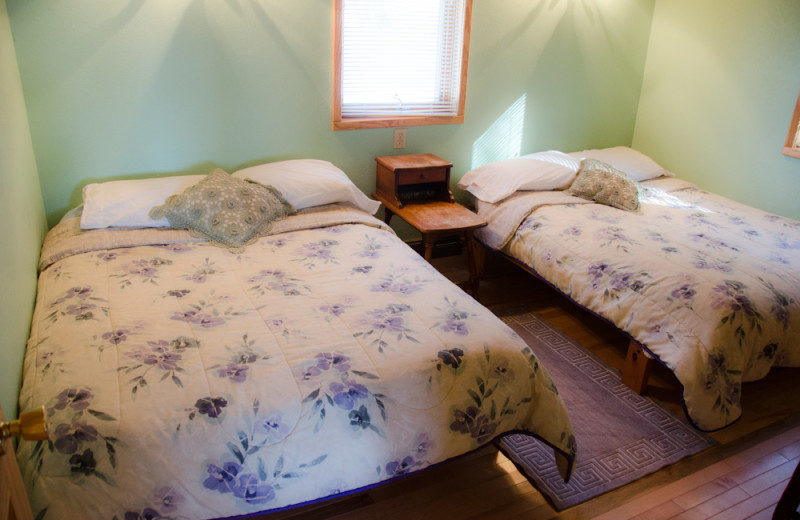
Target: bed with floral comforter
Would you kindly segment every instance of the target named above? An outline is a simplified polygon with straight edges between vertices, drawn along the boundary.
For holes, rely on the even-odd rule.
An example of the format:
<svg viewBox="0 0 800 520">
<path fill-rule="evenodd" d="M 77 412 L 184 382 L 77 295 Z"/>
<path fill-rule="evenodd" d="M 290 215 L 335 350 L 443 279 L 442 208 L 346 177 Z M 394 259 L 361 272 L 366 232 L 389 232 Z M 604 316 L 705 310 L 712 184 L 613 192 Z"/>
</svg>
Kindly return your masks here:
<svg viewBox="0 0 800 520">
<path fill-rule="evenodd" d="M 76 218 L 64 220 L 50 232 L 43 247 L 37 304 L 25 361 L 20 410 L 45 404 L 51 431 L 51 441 L 21 444 L 18 455 L 35 514 L 47 519 L 220 518 L 273 510 L 355 490 L 423 469 L 479 447 L 506 431 L 526 431 L 552 445 L 565 477 L 569 475 L 576 448 L 569 420 L 555 386 L 525 343 L 483 307 L 434 270 L 378 220 L 341 204 L 305 211 L 276 223 L 269 234 L 237 254 L 173 229 L 98 230 L 81 232 Z"/>
<path fill-rule="evenodd" d="M 663 177 L 642 183 L 641 209 L 635 213 L 577 198 L 562 192 L 520 192 L 497 205 L 476 201 L 478 212 L 489 220 L 489 225 L 477 233 L 478 238 L 491 249 L 501 250 L 529 268 L 578 303 L 612 322 L 674 372 L 682 387 L 687 417 L 701 430 L 715 430 L 734 422 L 742 413 L 740 401 L 742 383 L 763 378 L 772 366 L 800 366 L 800 223 L 749 207 L 699 189 L 686 181 Z"/>
</svg>

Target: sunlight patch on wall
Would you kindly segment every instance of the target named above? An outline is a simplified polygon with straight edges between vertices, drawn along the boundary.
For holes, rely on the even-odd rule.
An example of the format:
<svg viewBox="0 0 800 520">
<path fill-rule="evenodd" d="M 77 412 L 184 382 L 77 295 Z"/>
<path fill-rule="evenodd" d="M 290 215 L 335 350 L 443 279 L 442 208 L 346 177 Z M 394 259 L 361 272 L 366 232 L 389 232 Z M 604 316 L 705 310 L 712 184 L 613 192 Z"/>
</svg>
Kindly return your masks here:
<svg viewBox="0 0 800 520">
<path fill-rule="evenodd" d="M 526 107 L 526 94 L 522 94 L 486 131 L 473 143 L 472 152 L 472 168 L 476 168 L 482 165 L 495 161 L 518 157 L 521 152 L 521 148 L 524 124 L 524 119 Z"/>
</svg>

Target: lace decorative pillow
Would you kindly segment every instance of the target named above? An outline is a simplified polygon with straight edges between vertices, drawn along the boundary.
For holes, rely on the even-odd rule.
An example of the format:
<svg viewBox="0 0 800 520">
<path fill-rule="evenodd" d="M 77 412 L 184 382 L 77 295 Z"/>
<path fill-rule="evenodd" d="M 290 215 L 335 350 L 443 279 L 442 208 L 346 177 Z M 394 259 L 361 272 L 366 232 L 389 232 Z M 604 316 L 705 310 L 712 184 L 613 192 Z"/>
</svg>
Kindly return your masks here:
<svg viewBox="0 0 800 520">
<path fill-rule="evenodd" d="M 173 228 L 189 230 L 192 235 L 209 239 L 212 244 L 239 250 L 256 240 L 259 233 L 266 229 L 275 221 L 295 213 L 294 209 L 274 187 L 262 185 L 248 180 L 234 178 L 222 169 L 215 169 L 197 183 L 189 187 L 183 193 L 170 196 L 163 205 L 154 207 L 150 210 L 149 215 L 153 220 L 165 217 Z"/>
<path fill-rule="evenodd" d="M 567 191 L 571 195 L 629 211 L 637 210 L 640 204 L 638 184 L 623 173 L 612 166 L 594 159 L 583 159 L 577 177 Z"/>
</svg>

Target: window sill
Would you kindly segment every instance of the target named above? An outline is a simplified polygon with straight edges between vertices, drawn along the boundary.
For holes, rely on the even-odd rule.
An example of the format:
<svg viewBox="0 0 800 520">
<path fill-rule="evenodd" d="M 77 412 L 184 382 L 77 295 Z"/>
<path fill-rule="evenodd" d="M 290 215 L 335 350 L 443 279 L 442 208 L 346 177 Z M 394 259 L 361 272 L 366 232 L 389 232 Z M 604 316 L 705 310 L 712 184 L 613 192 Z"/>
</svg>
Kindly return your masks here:
<svg viewBox="0 0 800 520">
<path fill-rule="evenodd" d="M 448 116 L 444 117 L 424 116 L 416 116 L 385 118 L 350 118 L 332 122 L 332 131 L 344 130 L 402 127 L 417 126 L 452 124 L 463 124 L 464 120 L 464 115 L 459 116 Z"/>
<path fill-rule="evenodd" d="M 784 147 L 783 150 L 783 154 L 787 156 L 796 158 L 800 159 L 800 148 L 788 147 Z"/>
</svg>

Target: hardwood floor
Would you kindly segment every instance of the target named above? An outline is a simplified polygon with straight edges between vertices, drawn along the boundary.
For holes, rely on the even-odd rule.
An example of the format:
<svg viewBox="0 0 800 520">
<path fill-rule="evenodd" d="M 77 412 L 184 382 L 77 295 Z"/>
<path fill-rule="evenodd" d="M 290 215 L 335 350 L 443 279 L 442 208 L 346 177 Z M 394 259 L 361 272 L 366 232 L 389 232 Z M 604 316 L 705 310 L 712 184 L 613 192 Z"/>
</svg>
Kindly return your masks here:
<svg viewBox="0 0 800 520">
<path fill-rule="evenodd" d="M 720 444 L 621 488 L 558 513 L 503 454 L 490 445 L 458 459 L 447 462 L 401 480 L 341 499 L 258 517 L 262 520 L 290 519 L 294 520 L 339 519 L 355 520 L 446 519 L 584 519 L 623 520 L 769 519 L 800 458 L 800 386 L 796 383 L 800 369 L 776 369 L 764 380 L 746 384 L 742 390 L 744 415 L 737 423 L 710 435 Z M 613 367 L 622 369 L 628 339 L 601 319 L 580 309 L 543 283 L 501 258 L 491 255 L 487 260 L 486 277 L 481 281 L 479 301 L 491 309 L 525 304 Z M 651 375 L 647 394 L 681 414 L 680 386 L 669 371 L 657 366 Z M 464 280 L 467 276 L 462 256 L 433 259 L 434 265 L 454 281 Z"/>
</svg>

